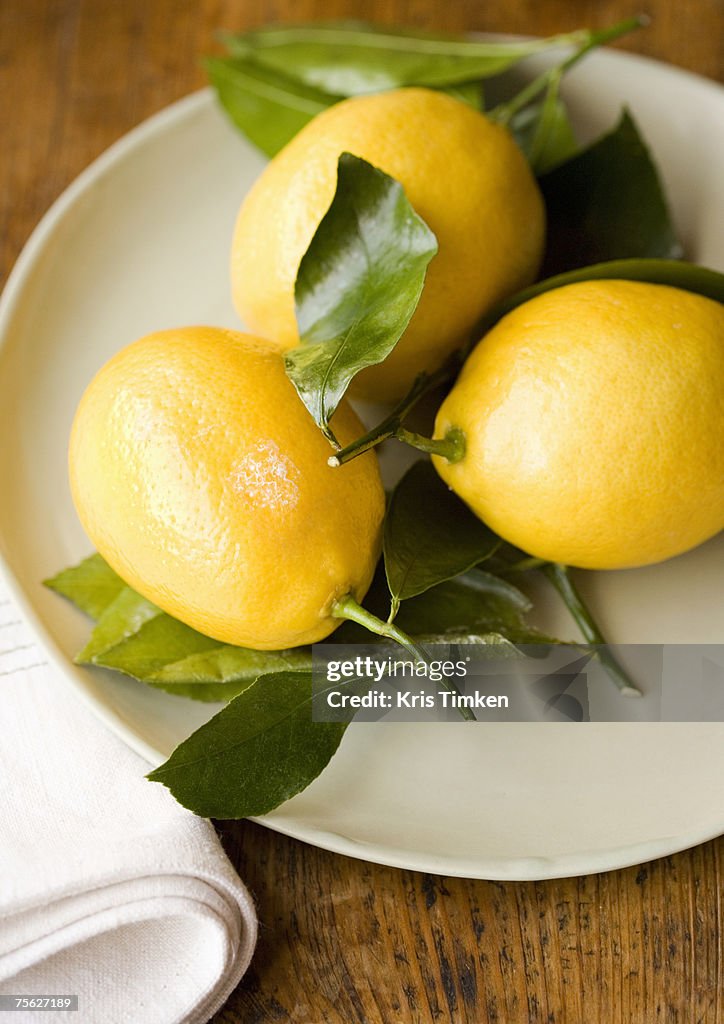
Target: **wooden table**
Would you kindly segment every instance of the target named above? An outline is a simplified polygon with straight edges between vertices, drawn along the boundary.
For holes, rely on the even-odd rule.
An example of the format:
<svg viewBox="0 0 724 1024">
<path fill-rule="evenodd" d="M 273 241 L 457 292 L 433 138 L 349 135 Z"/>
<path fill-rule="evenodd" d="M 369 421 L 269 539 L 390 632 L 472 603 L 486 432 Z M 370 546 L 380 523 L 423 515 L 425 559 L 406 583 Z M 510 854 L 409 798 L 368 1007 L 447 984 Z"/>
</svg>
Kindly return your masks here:
<svg viewBox="0 0 724 1024">
<path fill-rule="evenodd" d="M 720 1024 L 724 1020 L 723 933 L 724 839 L 644 866 L 602 875 L 539 883 L 497 883 L 447 879 L 385 868 L 319 851 L 249 823 L 229 823 L 220 829 L 227 849 L 257 899 L 261 924 L 259 945 L 250 972 L 215 1020 L 227 1024 L 427 1024 L 434 1021 L 476 1024 L 612 1024 Z M 538 4 L 515 0 L 484 5 L 474 0 L 173 0 L 6 0 L 0 7 L 0 100 L 4 108 L 0 171 L 0 273 L 5 277 L 27 236 L 48 205 L 91 159 L 143 118 L 204 83 L 198 56 L 212 50 L 215 29 L 243 29 L 269 20 L 351 16 L 440 28 L 549 34 L 580 26 L 612 24 L 642 7 L 654 16 L 652 26 L 621 45 L 721 79 L 724 71 L 724 7 L 721 0 L 649 0 L 639 4 L 618 0 L 554 0 Z"/>
</svg>

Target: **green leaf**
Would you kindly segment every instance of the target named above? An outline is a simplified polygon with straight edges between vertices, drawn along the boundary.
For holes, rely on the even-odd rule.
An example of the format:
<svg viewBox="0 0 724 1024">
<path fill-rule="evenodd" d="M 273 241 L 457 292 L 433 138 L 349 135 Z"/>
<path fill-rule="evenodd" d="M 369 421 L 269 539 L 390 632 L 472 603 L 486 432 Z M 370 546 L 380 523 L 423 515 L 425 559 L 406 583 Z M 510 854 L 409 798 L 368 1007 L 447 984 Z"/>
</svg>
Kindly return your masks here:
<svg viewBox="0 0 724 1024">
<path fill-rule="evenodd" d="M 577 269 L 545 279 L 517 293 L 499 306 L 483 325 L 482 334 L 488 330 L 507 313 L 540 294 L 577 282 L 593 280 L 631 280 L 671 286 L 692 292 L 724 304 L 724 275 L 714 270 L 678 260 L 648 259 L 625 259 L 605 262 Z"/>
<path fill-rule="evenodd" d="M 346 727 L 344 723 L 312 721 L 312 677 L 310 672 L 282 672 L 261 677 L 180 745 L 163 765 L 151 772 L 147 778 L 164 784 L 181 804 L 203 817 L 238 818 L 265 814 L 304 789 L 320 774 L 338 748 Z"/>
<path fill-rule="evenodd" d="M 543 274 L 548 275 L 602 261 L 625 258 L 676 258 L 683 253 L 674 230 L 659 174 L 630 114 L 625 110 L 616 128 L 573 157 L 542 176 L 539 182 L 545 199 L 548 219 L 547 247 Z"/>
<path fill-rule="evenodd" d="M 86 645 L 76 657 L 77 663 L 102 663 L 99 659 L 107 652 L 114 650 L 136 635 L 146 622 L 163 615 L 162 610 L 144 598 L 129 587 L 125 586 L 105 609 L 100 616 Z"/>
<path fill-rule="evenodd" d="M 212 648 L 163 665 L 154 672 L 152 679 L 154 683 L 174 684 L 176 680 L 204 685 L 255 678 L 272 672 L 289 671 L 307 671 L 311 669 L 312 660 L 310 648 L 306 647 L 275 651 L 264 651 L 248 649 L 230 645 L 218 645 Z"/>
<path fill-rule="evenodd" d="M 536 175 L 543 174 L 571 158 L 578 148 L 565 105 L 559 95 L 561 74 L 553 76 L 543 99 L 524 108 L 512 117 L 509 126 Z"/>
<path fill-rule="evenodd" d="M 407 634 L 422 643 L 493 642 L 536 643 L 556 642 L 526 624 L 526 615 L 531 609 L 531 602 L 519 589 L 506 580 L 480 570 L 474 569 L 438 585 L 401 603 L 395 622 Z M 390 601 L 384 570 L 380 564 L 363 605 L 377 617 L 384 619 L 388 616 Z M 344 622 L 326 642 L 344 644 L 367 644 L 377 642 L 365 629 L 351 622 Z"/>
<path fill-rule="evenodd" d="M 344 97 L 323 92 L 287 77 L 249 59 L 239 57 L 215 58 L 205 59 L 207 75 L 221 105 L 231 122 L 243 133 L 268 157 L 273 157 L 314 117 Z M 481 111 L 483 103 L 483 90 L 480 81 L 442 87 L 441 91 Z"/>
<path fill-rule="evenodd" d="M 520 654 L 519 649 L 513 642 L 501 634 L 493 632 L 487 633 L 471 633 L 451 631 L 443 634 L 425 634 L 417 638 L 418 643 L 424 646 L 431 644 L 462 645 L 469 645 L 485 647 L 494 647 L 496 656 L 503 654 Z M 540 638 L 538 642 L 544 642 Z"/>
<path fill-rule="evenodd" d="M 311 119 L 339 99 L 291 80 L 271 70 L 238 58 L 206 58 L 205 65 L 208 76 L 222 106 L 233 123 L 267 156 L 272 157 Z"/>
<path fill-rule="evenodd" d="M 481 522 L 442 481 L 429 460 L 425 459 L 414 464 L 397 484 L 390 501 L 385 522 L 383 548 L 387 580 L 392 599 L 392 610 L 395 615 L 400 602 L 416 595 L 471 568 L 489 557 L 500 544 L 500 538 Z"/>
<path fill-rule="evenodd" d="M 330 440 L 336 443 L 328 423 L 350 382 L 361 369 L 381 362 L 394 347 L 410 321 L 422 291 L 427 265 L 437 250 L 437 239 L 411 206 L 400 183 L 353 154 L 343 153 L 339 158 L 337 188 L 331 206 L 321 222 L 300 265 L 295 288 L 296 309 L 301 345 L 285 355 L 287 372 L 306 407 Z"/>
<path fill-rule="evenodd" d="M 310 670 L 312 653 L 308 647 L 282 651 L 258 651 L 221 643 L 200 633 L 169 615 L 125 585 L 97 553 L 74 567 L 63 571 L 45 584 L 69 599 L 98 620 L 85 647 L 76 657 L 76 662 L 117 670 L 150 685 L 174 694 L 204 701 L 227 700 L 239 693 L 258 677 L 264 674 L 289 670 Z"/>
<path fill-rule="evenodd" d="M 44 581 L 45 586 L 67 598 L 88 615 L 96 620 L 125 587 L 125 583 L 111 568 L 99 554 L 93 554 L 77 565 L 62 571 L 50 579 Z"/>
<path fill-rule="evenodd" d="M 540 642 L 540 635 L 525 624 L 525 615 L 531 608 L 531 603 L 523 593 L 507 581 L 480 570 L 474 570 L 454 579 L 444 582 L 420 595 L 403 602 L 395 622 L 400 628 L 416 637 L 431 636 L 443 637 L 450 634 L 484 636 L 491 633 L 499 634 L 514 642 Z M 529 639 L 535 635 L 538 640 Z"/>
<path fill-rule="evenodd" d="M 443 87 L 438 91 L 443 92 L 455 99 L 465 103 L 477 110 L 482 112 L 484 105 L 484 93 L 482 83 L 478 81 L 464 83 Z"/>
<path fill-rule="evenodd" d="M 159 610 L 127 587 L 101 617 L 86 647 L 77 658 L 79 662 L 118 670 L 150 685 L 181 693 L 174 688 L 193 684 L 194 690 L 188 690 L 181 695 L 194 696 L 200 692 L 199 687 L 253 682 L 261 674 L 292 669 L 305 669 L 311 667 L 311 655 L 308 648 L 285 651 L 260 651 L 219 643 Z"/>
<path fill-rule="evenodd" d="M 155 681 L 148 683 L 155 689 L 162 690 L 176 697 L 185 697 L 199 702 L 212 703 L 226 703 L 250 686 L 256 680 L 246 678 L 242 678 L 225 683 L 213 683 L 189 684 L 177 683 L 167 684 Z"/>
<path fill-rule="evenodd" d="M 452 644 L 470 644 L 475 647 L 497 647 L 496 653 L 504 652 L 520 653 L 515 644 L 501 633 L 459 633 L 453 630 L 449 633 L 426 633 L 418 638 L 418 642 L 424 645 L 437 643 Z"/>
<path fill-rule="evenodd" d="M 274 25 L 236 36 L 225 36 L 225 42 L 235 56 L 247 58 L 308 85 L 333 94 L 348 96 L 370 93 L 403 86 L 445 86 L 498 75 L 523 58 L 555 45 L 576 44 L 581 37 L 581 32 L 540 40 L 514 41 L 492 41 L 404 29 L 387 29 L 362 22 L 318 22 L 299 26 Z"/>
</svg>

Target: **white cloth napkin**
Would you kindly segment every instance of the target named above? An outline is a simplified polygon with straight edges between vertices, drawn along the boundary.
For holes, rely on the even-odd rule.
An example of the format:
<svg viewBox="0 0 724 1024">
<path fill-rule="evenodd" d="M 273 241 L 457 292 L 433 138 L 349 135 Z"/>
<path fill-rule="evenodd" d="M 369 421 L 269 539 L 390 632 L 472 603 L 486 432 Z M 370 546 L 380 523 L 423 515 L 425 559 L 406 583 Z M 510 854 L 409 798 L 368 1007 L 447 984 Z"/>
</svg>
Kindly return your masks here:
<svg viewBox="0 0 724 1024">
<path fill-rule="evenodd" d="M 246 970 L 256 941 L 256 918 L 251 898 L 228 860 L 211 825 L 180 807 L 163 786 L 144 780 L 149 765 L 101 725 L 46 664 L 0 580 L 0 994 L 79 995 L 79 1012 L 60 1014 L 72 1024 L 202 1024 L 222 1006 Z M 35 1010 L 15 1012 L 6 1019 L 15 1024 L 30 1020 L 50 1024 L 58 1014 Z"/>
</svg>

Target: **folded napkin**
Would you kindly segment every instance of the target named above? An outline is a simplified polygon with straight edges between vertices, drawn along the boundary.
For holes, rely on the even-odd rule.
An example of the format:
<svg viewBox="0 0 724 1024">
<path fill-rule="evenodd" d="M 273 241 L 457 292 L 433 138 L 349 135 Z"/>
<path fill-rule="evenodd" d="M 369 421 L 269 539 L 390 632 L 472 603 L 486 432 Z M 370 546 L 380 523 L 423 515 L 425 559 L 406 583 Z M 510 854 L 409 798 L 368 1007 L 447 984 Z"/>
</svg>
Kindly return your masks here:
<svg viewBox="0 0 724 1024">
<path fill-rule="evenodd" d="M 165 1024 L 169 1022 L 205 1022 L 222 1006 L 246 970 L 255 944 L 256 921 L 252 900 L 226 857 L 211 824 L 182 809 L 162 786 L 145 781 L 148 764 L 103 727 L 47 665 L 0 581 L 0 994 L 79 995 L 79 1012 L 62 1015 L 74 1024 Z M 24 1009 L 7 1018 L 13 1022 L 58 1020 L 54 1013 Z"/>
</svg>

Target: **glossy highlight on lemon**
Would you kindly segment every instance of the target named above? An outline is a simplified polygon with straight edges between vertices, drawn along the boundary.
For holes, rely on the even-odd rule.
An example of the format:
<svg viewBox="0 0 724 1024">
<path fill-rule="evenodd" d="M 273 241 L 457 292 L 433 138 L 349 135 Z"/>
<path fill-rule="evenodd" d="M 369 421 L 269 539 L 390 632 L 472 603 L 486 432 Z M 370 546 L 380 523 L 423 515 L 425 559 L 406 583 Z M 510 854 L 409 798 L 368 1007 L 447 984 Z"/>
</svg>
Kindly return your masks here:
<svg viewBox="0 0 724 1024">
<path fill-rule="evenodd" d="M 451 353 L 467 342 L 476 323 L 497 301 L 530 283 L 537 273 L 543 250 L 545 226 L 544 204 L 533 175 L 509 132 L 466 104 L 436 91 L 420 88 L 407 88 L 345 100 L 317 116 L 270 162 L 245 199 L 238 216 L 232 245 L 231 274 L 234 303 L 246 326 L 256 333 L 279 341 L 286 349 L 299 343 L 294 306 L 294 286 L 299 264 L 335 194 L 338 158 L 345 150 L 366 160 L 400 182 L 412 206 L 437 236 L 439 250 L 429 266 L 420 303 L 399 343 L 383 364 L 365 369 L 354 381 L 354 394 L 374 400 L 392 400 L 406 393 L 418 372 L 436 370 Z"/>
<path fill-rule="evenodd" d="M 635 567 L 661 561 L 693 548 L 724 528 L 724 306 L 713 300 L 672 287 L 639 282 L 606 280 L 572 284 L 540 295 L 509 313 L 478 344 L 436 417 L 435 435 L 442 438 L 454 426 L 465 435 L 465 454 L 457 464 L 435 457 L 437 471 L 455 492 L 501 536 L 535 557 L 590 569 Z"/>
<path fill-rule="evenodd" d="M 367 455 L 343 474 L 327 467 L 328 445 L 297 396 L 284 371 L 280 349 L 254 336 L 211 327 L 191 327 L 153 333 L 118 352 L 91 381 L 78 407 L 71 434 L 69 458 L 71 490 L 80 521 L 100 553 L 129 585 L 173 616 L 214 639 L 255 649 L 281 649 L 322 640 L 340 623 L 330 615 L 333 602 L 347 593 L 361 601 L 370 583 L 379 552 L 384 496 L 375 455 Z M 332 421 L 337 435 L 351 441 L 363 428 L 350 406 L 343 402 Z"/>
</svg>

